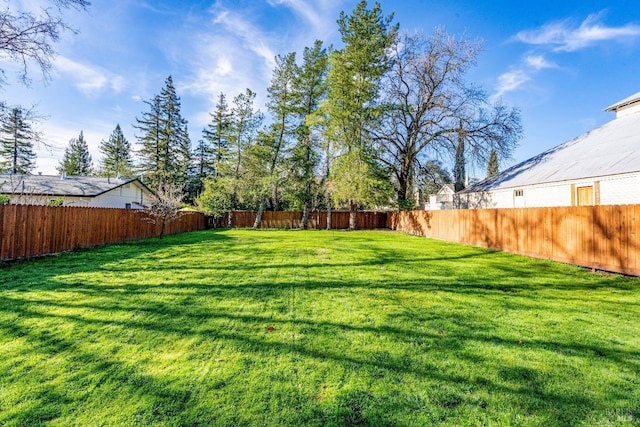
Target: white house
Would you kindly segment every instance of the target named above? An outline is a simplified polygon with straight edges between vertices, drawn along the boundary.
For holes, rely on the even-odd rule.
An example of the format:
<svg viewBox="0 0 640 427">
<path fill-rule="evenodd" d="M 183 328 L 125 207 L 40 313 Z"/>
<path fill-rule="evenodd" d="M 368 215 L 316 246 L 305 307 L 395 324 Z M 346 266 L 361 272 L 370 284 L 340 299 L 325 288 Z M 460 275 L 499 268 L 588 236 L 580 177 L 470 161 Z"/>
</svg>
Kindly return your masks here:
<svg viewBox="0 0 640 427">
<path fill-rule="evenodd" d="M 435 210 L 454 209 L 454 198 L 455 190 L 453 184 L 444 184 L 441 188 L 436 194 L 429 194 L 429 201 L 424 208 L 427 210 Z"/>
<path fill-rule="evenodd" d="M 604 109 L 616 113 L 616 118 L 602 126 L 512 167 L 493 177 L 473 185 L 456 194 L 456 206 L 462 208 L 495 208 L 635 204 L 640 204 L 640 92 Z"/>
<path fill-rule="evenodd" d="M 61 199 L 64 206 L 120 208 L 127 209 L 134 208 L 141 208 L 151 193 L 148 187 L 139 180 L 134 178 L 79 177 L 73 176 L 0 174 L 0 194 L 9 197 L 9 203 L 16 204 L 32 204 L 43 205 Z"/>
</svg>

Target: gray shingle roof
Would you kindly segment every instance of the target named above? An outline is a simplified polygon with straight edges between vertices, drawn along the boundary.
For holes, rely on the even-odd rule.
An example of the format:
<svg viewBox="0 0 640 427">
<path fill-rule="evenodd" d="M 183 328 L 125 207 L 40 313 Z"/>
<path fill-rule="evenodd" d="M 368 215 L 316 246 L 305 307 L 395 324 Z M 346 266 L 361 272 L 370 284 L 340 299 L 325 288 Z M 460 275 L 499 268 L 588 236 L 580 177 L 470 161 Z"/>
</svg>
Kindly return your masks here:
<svg viewBox="0 0 640 427">
<path fill-rule="evenodd" d="M 0 193 L 5 194 L 30 194 L 48 196 L 65 196 L 94 197 L 129 183 L 136 181 L 143 187 L 149 189 L 137 179 L 133 178 L 120 178 L 122 179 L 99 177 L 82 177 L 70 176 L 63 179 L 59 176 L 47 175 L 18 175 L 0 174 L 0 184 L 4 183 L 0 189 Z"/>
<path fill-rule="evenodd" d="M 468 187 L 464 192 L 475 192 L 578 179 L 630 173 L 640 171 L 640 109 L 608 122 L 602 126 L 564 143 L 510 168 L 495 176 Z M 626 99 L 638 98 L 639 93 Z M 625 100 L 617 104 L 624 104 Z"/>
</svg>

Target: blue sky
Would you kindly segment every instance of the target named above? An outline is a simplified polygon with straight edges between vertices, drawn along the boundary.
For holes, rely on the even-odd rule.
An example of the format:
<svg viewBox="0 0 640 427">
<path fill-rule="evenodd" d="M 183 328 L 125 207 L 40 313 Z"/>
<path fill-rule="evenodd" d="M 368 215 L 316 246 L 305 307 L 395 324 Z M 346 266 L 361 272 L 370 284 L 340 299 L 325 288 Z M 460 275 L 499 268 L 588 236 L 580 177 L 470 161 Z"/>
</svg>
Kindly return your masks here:
<svg viewBox="0 0 640 427">
<path fill-rule="evenodd" d="M 202 128 L 207 124 L 218 94 L 224 92 L 229 100 L 248 87 L 258 93 L 258 107 L 263 110 L 275 55 L 301 50 L 319 39 L 340 48 L 340 39 L 336 21 L 341 9 L 350 13 L 358 2 L 354 0 L 199 0 L 188 1 L 94 0 L 87 12 L 70 11 L 64 16 L 79 33 L 65 33 L 56 45 L 57 53 L 49 82 L 43 82 L 37 68 L 31 68 L 32 85 L 25 87 L 15 81 L 12 64 L 2 63 L 9 79 L 0 96 L 9 104 L 37 105 L 37 111 L 45 118 L 40 125 L 47 141 L 57 147 L 54 151 L 38 150 L 37 171 L 52 175 L 69 139 L 84 131 L 94 162 L 99 161 L 99 141 L 107 138 L 118 122 L 128 139 L 135 144 L 135 132 L 131 125 L 146 109 L 144 102 L 160 92 L 168 75 L 172 74 L 194 144 L 200 137 Z M 502 163 L 502 168 L 528 158 L 613 119 L 612 113 L 603 112 L 604 108 L 640 90 L 640 1 L 536 0 L 527 2 L 495 0 L 380 0 L 385 15 L 395 11 L 395 21 L 406 31 L 421 30 L 428 34 L 439 26 L 452 33 L 483 40 L 483 51 L 468 76 L 469 80 L 483 87 L 489 95 L 521 110 L 524 136 L 512 159 Z M 31 8 L 48 0 L 17 0 Z"/>
</svg>

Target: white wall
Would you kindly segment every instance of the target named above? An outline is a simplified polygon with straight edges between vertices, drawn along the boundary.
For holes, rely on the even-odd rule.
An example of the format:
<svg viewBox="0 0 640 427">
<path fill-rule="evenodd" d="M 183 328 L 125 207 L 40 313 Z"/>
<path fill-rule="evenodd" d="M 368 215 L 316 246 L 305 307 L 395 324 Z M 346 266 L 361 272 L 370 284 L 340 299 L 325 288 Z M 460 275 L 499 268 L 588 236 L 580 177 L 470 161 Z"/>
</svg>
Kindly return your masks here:
<svg viewBox="0 0 640 427">
<path fill-rule="evenodd" d="M 127 204 L 131 204 L 131 208 L 141 208 L 148 198 L 149 193 L 145 191 L 136 182 L 132 182 L 96 197 L 89 206 L 96 207 L 112 207 L 125 208 Z"/>
<path fill-rule="evenodd" d="M 142 187 L 136 182 L 132 182 L 95 197 L 82 197 L 68 196 L 62 197 L 63 201 L 63 206 L 87 207 L 126 208 L 129 203 L 132 209 L 137 209 L 142 208 L 142 204 L 147 202 L 149 197 L 149 192 Z M 37 195 L 35 196 L 21 196 L 10 196 L 10 203 L 15 204 L 27 204 L 44 205 L 59 198 L 58 197 Z"/>
<path fill-rule="evenodd" d="M 584 179 L 501 189 L 482 192 L 456 194 L 457 204 L 460 208 L 501 208 L 571 206 L 572 202 L 572 184 L 575 188 L 585 186 L 594 186 L 597 181 L 600 187 L 600 205 L 633 204 L 640 204 L 640 172 L 627 174 Z M 522 190 L 523 195 L 519 197 L 515 196 L 515 190 Z"/>
<path fill-rule="evenodd" d="M 640 204 L 640 173 L 631 175 L 615 177 L 605 180 L 604 179 L 600 181 L 600 203 L 603 205 L 628 204 Z"/>
</svg>

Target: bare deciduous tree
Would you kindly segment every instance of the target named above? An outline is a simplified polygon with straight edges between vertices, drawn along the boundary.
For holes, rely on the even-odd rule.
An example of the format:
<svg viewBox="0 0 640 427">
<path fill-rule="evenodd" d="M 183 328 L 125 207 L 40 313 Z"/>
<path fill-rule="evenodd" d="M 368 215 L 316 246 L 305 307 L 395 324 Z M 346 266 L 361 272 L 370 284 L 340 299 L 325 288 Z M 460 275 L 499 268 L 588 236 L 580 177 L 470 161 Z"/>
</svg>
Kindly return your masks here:
<svg viewBox="0 0 640 427">
<path fill-rule="evenodd" d="M 22 82 L 26 84 L 30 82 L 28 75 L 28 66 L 30 62 L 35 62 L 47 79 L 51 66 L 51 62 L 55 52 L 52 45 L 58 40 L 62 31 L 68 30 L 73 31 L 70 27 L 62 18 L 62 10 L 71 8 L 85 10 L 91 3 L 86 0 L 51 0 L 52 7 L 40 9 L 39 13 L 30 11 L 18 10 L 13 9 L 7 4 L 4 9 L 0 11 L 0 56 L 7 58 L 20 65 L 19 77 Z M 4 70 L 0 70 L 0 73 L 4 75 Z"/>
<path fill-rule="evenodd" d="M 465 79 L 466 72 L 473 65 L 480 50 L 480 43 L 461 37 L 457 38 L 437 29 L 430 37 L 421 34 L 403 35 L 392 46 L 393 67 L 385 78 L 382 102 L 386 108 L 379 126 L 372 133 L 380 148 L 380 160 L 392 171 L 398 203 L 402 207 L 413 202 L 412 192 L 414 188 L 416 173 L 429 152 L 437 157 L 453 158 L 459 148 L 459 136 L 463 134 L 467 155 L 474 159 L 486 159 L 491 149 L 496 149 L 503 157 L 507 157 L 516 144 L 521 132 L 519 112 L 499 104 L 492 105 L 483 91 L 467 83 Z"/>
<path fill-rule="evenodd" d="M 159 237 L 162 238 L 165 232 L 166 226 L 172 222 L 180 218 L 184 213 L 180 211 L 180 205 L 185 196 L 183 187 L 177 185 L 164 183 L 159 185 L 156 194 L 150 196 L 147 204 L 142 211 L 146 214 L 144 219 L 154 224 L 160 224 L 161 228 Z"/>
</svg>

